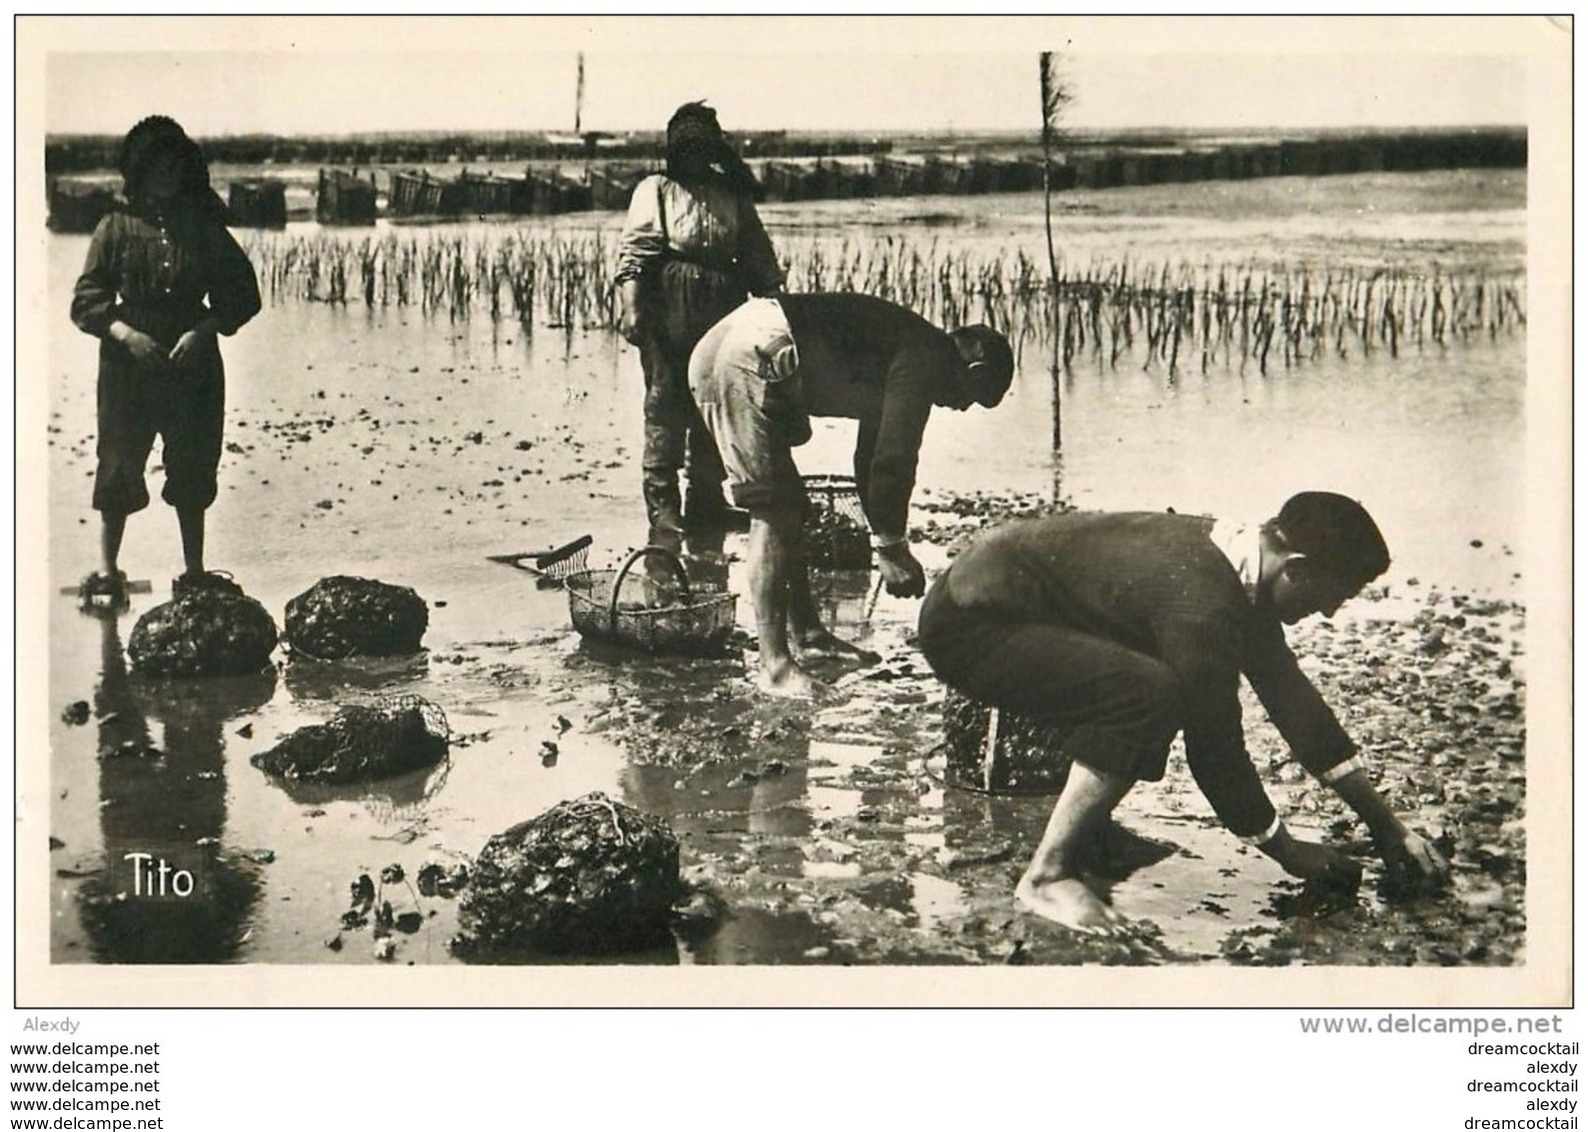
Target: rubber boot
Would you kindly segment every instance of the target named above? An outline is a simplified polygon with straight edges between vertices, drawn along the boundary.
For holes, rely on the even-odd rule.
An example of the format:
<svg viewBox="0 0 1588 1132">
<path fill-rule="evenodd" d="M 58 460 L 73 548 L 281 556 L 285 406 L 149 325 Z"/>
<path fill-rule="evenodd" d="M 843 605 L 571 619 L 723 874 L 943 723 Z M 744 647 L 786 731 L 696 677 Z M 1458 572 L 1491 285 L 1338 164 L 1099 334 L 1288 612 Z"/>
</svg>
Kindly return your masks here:
<svg viewBox="0 0 1588 1132">
<path fill-rule="evenodd" d="M 748 530 L 750 517 L 748 512 L 731 506 L 725 497 L 720 482 L 701 482 L 692 478 L 687 489 L 684 511 L 684 522 L 689 529 Z"/>
<path fill-rule="evenodd" d="M 648 469 L 644 472 L 643 491 L 649 525 L 653 532 L 681 535 L 684 528 L 680 492 L 675 471 Z"/>
</svg>

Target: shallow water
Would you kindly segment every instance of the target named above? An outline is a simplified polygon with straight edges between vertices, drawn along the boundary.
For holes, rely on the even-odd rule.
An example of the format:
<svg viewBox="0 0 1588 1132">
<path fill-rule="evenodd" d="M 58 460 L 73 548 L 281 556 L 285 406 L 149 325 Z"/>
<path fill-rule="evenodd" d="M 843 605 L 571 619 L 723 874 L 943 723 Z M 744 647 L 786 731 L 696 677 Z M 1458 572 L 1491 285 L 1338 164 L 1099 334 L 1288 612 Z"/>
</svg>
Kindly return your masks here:
<svg viewBox="0 0 1588 1132">
<path fill-rule="evenodd" d="M 1134 792 L 1120 816 L 1156 858 L 1113 883 L 1116 906 L 1156 931 L 1104 952 L 1017 917 L 1007 894 L 1047 813 L 1042 799 L 989 799 L 943 788 L 932 767 L 937 689 L 909 644 L 916 603 L 880 597 L 863 574 L 828 578 L 822 600 L 843 631 L 883 653 L 894 680 L 849 677 L 815 709 L 769 703 L 754 696 L 742 660 L 651 660 L 591 647 L 568 628 L 566 597 L 485 556 L 538 549 L 590 532 L 599 566 L 644 539 L 638 494 L 639 370 L 616 336 L 283 301 L 223 345 L 230 377 L 227 454 L 210 526 L 211 565 L 230 570 L 279 620 L 286 601 L 326 574 L 353 573 L 415 587 L 432 606 L 426 654 L 408 661 L 321 666 L 297 662 L 256 680 L 175 682 L 127 677 L 123 649 L 137 615 L 165 599 L 178 558 L 174 520 L 159 503 L 131 523 L 123 565 L 154 587 L 117 620 L 86 617 L 64 596 L 50 601 L 52 957 L 57 961 L 375 962 L 371 939 L 337 927 L 358 873 L 470 859 L 490 836 L 567 798 L 599 789 L 666 818 L 680 835 L 686 875 L 729 909 L 670 949 L 621 961 L 694 963 L 1243 962 L 1278 952 L 1299 962 L 1445 961 L 1380 948 L 1483 900 L 1500 901 L 1494 946 L 1465 961 L 1510 962 L 1520 953 L 1514 891 L 1501 896 L 1476 866 L 1463 873 L 1456 905 L 1400 912 L 1369 898 L 1351 923 L 1295 918 L 1278 871 L 1217 829 L 1183 771 L 1158 790 Z M 1158 368 L 1078 369 L 1061 383 L 1064 441 L 1060 495 L 1083 507 L 1174 509 L 1260 517 L 1295 488 L 1325 486 L 1360 496 L 1380 518 L 1395 553 L 1388 592 L 1518 598 L 1524 452 L 1525 342 L 1518 336 L 1385 357 L 1326 360 L 1262 376 L 1220 364 L 1168 380 Z M 1503 265 L 1521 260 L 1522 190 L 1507 173 L 1475 186 L 1418 178 L 1418 192 L 1393 193 L 1395 178 L 1334 178 L 1315 193 L 1286 185 L 1120 191 L 1074 200 L 1060 227 L 1070 254 L 1247 260 L 1291 249 L 1299 260 Z M 286 792 L 248 764 L 248 756 L 343 704 L 392 691 L 418 692 L 445 708 L 456 740 L 448 766 L 356 791 Z M 1052 382 L 1030 356 L 1000 409 L 934 415 L 921 459 L 918 521 L 973 495 L 1053 497 Z M 93 564 L 97 531 L 86 505 L 93 460 L 93 344 L 64 318 L 86 239 L 50 235 L 48 547 L 52 588 L 69 584 Z M 769 208 L 775 240 L 854 227 L 913 236 L 940 201 Z M 932 239 L 999 242 L 1041 239 L 1031 198 L 944 202 Z M 421 913 L 420 928 L 397 938 L 396 962 L 449 963 L 455 902 L 397 892 Z M 202 877 L 203 899 L 125 899 L 129 851 L 167 858 Z M 726 574 L 748 629 L 741 535 L 686 548 L 696 570 Z M 828 423 L 798 458 L 805 472 L 844 471 L 853 428 Z M 88 700 L 89 724 L 66 723 L 62 707 Z M 1520 625 L 1497 615 L 1513 655 Z M 944 546 L 926 544 L 922 561 L 940 567 Z"/>
</svg>

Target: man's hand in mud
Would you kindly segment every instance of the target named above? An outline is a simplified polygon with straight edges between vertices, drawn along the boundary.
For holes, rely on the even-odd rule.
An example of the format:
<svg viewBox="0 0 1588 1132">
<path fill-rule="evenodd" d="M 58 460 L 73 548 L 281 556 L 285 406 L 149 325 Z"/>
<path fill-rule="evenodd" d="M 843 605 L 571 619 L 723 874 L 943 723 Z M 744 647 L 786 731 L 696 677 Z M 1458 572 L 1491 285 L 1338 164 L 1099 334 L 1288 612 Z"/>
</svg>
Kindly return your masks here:
<svg viewBox="0 0 1588 1132">
<path fill-rule="evenodd" d="M 925 577 L 924 570 L 904 542 L 878 551 L 877 558 L 884 585 L 890 595 L 902 597 L 919 597 L 925 593 Z"/>
<path fill-rule="evenodd" d="M 1260 847 L 1290 875 L 1313 884 L 1354 891 L 1361 882 L 1361 866 L 1351 858 L 1322 844 L 1295 839 L 1282 826 L 1279 832 Z"/>
<path fill-rule="evenodd" d="M 1341 889 L 1355 890 L 1360 884 L 1362 871 L 1360 865 L 1351 858 L 1324 845 L 1298 840 L 1293 843 L 1294 851 L 1290 863 L 1285 866 L 1287 872 L 1308 882 Z"/>
<path fill-rule="evenodd" d="M 1397 834 L 1385 837 L 1377 845 L 1385 866 L 1385 881 L 1399 892 L 1416 893 L 1437 891 L 1449 883 L 1450 865 L 1439 851 L 1429 840 L 1418 834 L 1403 828 Z"/>
</svg>

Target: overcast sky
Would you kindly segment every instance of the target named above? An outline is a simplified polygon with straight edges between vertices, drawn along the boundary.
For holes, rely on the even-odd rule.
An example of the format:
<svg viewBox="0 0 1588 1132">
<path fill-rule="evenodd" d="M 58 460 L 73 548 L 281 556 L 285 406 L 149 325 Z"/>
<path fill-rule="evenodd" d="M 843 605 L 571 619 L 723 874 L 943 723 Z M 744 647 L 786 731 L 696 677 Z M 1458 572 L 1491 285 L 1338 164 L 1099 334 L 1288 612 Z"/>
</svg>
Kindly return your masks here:
<svg viewBox="0 0 1588 1132">
<path fill-rule="evenodd" d="M 19 100 L 36 80 L 43 97 L 43 128 L 51 132 L 120 133 L 144 113 L 167 112 L 197 135 L 425 130 L 572 129 L 578 57 L 585 55 L 585 129 L 656 129 L 682 100 L 707 98 L 729 129 L 1034 129 L 1038 121 L 1036 55 L 1043 48 L 1060 51 L 1077 97 L 1065 120 L 1074 127 L 1288 127 L 1522 124 L 1529 119 L 1529 58 L 1570 40 L 1539 17 L 1498 19 L 1056 19 L 764 18 L 572 19 L 530 17 L 438 21 L 396 17 L 319 20 L 220 18 L 193 20 L 95 18 L 19 25 Z M 25 67 L 31 47 L 38 67 Z"/>
</svg>

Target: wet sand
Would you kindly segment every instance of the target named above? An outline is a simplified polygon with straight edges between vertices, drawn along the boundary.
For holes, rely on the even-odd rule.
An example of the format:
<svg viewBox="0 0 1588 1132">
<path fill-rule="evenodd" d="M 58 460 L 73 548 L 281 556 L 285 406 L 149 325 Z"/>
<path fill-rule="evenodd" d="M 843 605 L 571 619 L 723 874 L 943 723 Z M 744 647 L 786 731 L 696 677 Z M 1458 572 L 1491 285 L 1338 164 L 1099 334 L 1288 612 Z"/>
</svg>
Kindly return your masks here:
<svg viewBox="0 0 1588 1132">
<path fill-rule="evenodd" d="M 1384 587 L 1290 637 L 1395 806 L 1448 850 L 1456 873 L 1449 893 L 1407 901 L 1387 899 L 1362 829 L 1293 765 L 1254 702 L 1247 702 L 1250 752 L 1292 828 L 1348 849 L 1367 867 L 1356 899 L 1323 903 L 1219 828 L 1177 755 L 1162 783 L 1139 785 L 1125 800 L 1100 886 L 1135 927 L 1119 939 L 1089 940 L 1017 911 L 1011 892 L 1051 806 L 1045 797 L 999 798 L 944 787 L 939 686 L 912 645 L 917 602 L 874 596 L 867 573 L 823 575 L 820 598 L 838 630 L 883 655 L 871 670 L 823 669 L 832 692 L 811 706 L 768 701 L 753 691 L 742 534 L 687 544 L 690 568 L 739 594 L 737 647 L 720 660 L 647 658 L 591 644 L 570 629 L 565 594 L 486 558 L 594 535 L 591 565 L 608 565 L 645 538 L 638 495 L 638 369 L 616 336 L 284 302 L 223 346 L 232 378 L 221 498 L 211 516 L 211 565 L 229 570 L 280 622 L 286 602 L 328 574 L 350 573 L 414 587 L 431 606 L 425 653 L 410 659 L 320 664 L 298 660 L 246 681 L 150 681 L 125 672 L 125 643 L 138 616 L 167 597 L 178 557 L 174 519 L 159 503 L 132 521 L 124 564 L 153 587 L 117 619 L 87 617 L 66 597 L 50 598 L 51 954 L 55 962 L 455 963 L 456 896 L 390 885 L 397 927 L 387 939 L 342 925 L 352 883 L 396 863 L 412 879 L 428 864 L 465 867 L 492 834 L 598 788 L 667 820 L 679 836 L 689 899 L 672 947 L 605 960 L 626 963 L 890 964 L 1511 965 L 1526 960 L 1526 669 L 1517 540 L 1523 342 L 1475 343 L 1427 357 L 1318 367 L 1258 382 L 1219 375 L 1170 387 L 1150 373 L 1078 374 L 1068 385 L 1066 464 L 1055 477 L 1048 377 L 1031 358 L 997 414 L 938 414 L 930 428 L 911 525 L 928 572 L 943 568 L 956 540 L 1012 514 L 1065 504 L 1247 510 L 1300 444 L 1340 435 L 1347 411 L 1354 442 L 1306 469 L 1348 489 L 1377 484 L 1402 538 Z M 455 739 L 444 767 L 356 789 L 285 789 L 247 761 L 297 727 L 391 692 L 421 694 L 445 710 Z M 94 561 L 91 342 L 68 326 L 51 332 L 50 583 L 68 586 Z M 202 901 L 127 900 L 127 853 L 164 853 L 203 876 Z M 806 472 L 844 471 L 853 432 L 833 425 L 799 456 Z M 81 245 L 61 242 L 52 285 L 69 288 Z M 1248 441 L 1238 478 L 1229 475 L 1228 444 Z M 547 962 L 535 955 L 495 955 L 491 962 Z"/>
<path fill-rule="evenodd" d="M 278 678 L 216 682 L 99 679 L 88 722 L 58 721 L 57 907 L 115 905 L 116 850 L 212 841 L 211 878 L 237 876 L 212 958 L 299 962 L 377 962 L 379 939 L 340 927 L 352 881 L 394 863 L 414 877 L 427 865 L 464 866 L 489 836 L 567 797 L 600 788 L 668 821 L 681 839 L 684 876 L 696 894 L 683 912 L 678 948 L 626 961 L 721 963 L 956 963 L 1511 964 L 1523 958 L 1525 873 L 1523 612 L 1517 605 L 1416 586 L 1291 632 L 1299 654 L 1364 750 L 1391 803 L 1450 853 L 1456 873 L 1450 893 L 1407 902 L 1385 899 L 1370 846 L 1331 793 L 1305 779 L 1266 723 L 1250 724 L 1249 749 L 1294 830 L 1345 848 L 1368 865 L 1358 899 L 1324 904 L 1219 828 L 1177 754 L 1164 781 L 1139 785 L 1125 800 L 1101 889 L 1137 927 L 1118 940 L 1092 941 L 1016 911 L 1010 893 L 1049 811 L 1047 797 L 993 797 L 944 786 L 939 685 L 912 646 L 914 603 L 873 596 L 868 574 L 827 575 L 821 601 L 839 629 L 884 656 L 877 667 L 823 670 L 832 690 L 814 705 L 760 698 L 747 678 L 753 650 L 713 660 L 645 657 L 583 640 L 566 627 L 442 641 L 414 660 L 286 664 Z M 309 788 L 268 781 L 246 758 L 305 721 L 323 720 L 339 705 L 390 692 L 416 692 L 445 707 L 455 738 L 448 766 L 363 788 Z M 397 891 L 418 915 L 396 939 L 394 961 L 451 962 L 455 901 Z M 58 958 L 152 959 L 85 913 L 86 936 L 58 921 Z M 516 606 L 557 622 L 564 597 L 515 577 Z M 115 625 L 72 612 L 62 634 L 101 636 L 113 664 Z M 145 719 L 155 755 L 123 750 L 122 728 Z M 438 590 L 437 621 L 474 600 L 458 585 Z M 735 577 L 742 571 L 743 536 L 729 536 L 720 554 Z M 940 566 L 946 550 L 928 543 L 922 556 Z M 73 834 L 73 814 L 100 826 Z"/>
</svg>

